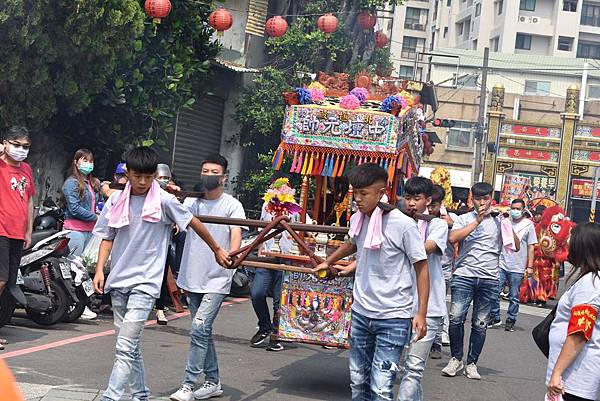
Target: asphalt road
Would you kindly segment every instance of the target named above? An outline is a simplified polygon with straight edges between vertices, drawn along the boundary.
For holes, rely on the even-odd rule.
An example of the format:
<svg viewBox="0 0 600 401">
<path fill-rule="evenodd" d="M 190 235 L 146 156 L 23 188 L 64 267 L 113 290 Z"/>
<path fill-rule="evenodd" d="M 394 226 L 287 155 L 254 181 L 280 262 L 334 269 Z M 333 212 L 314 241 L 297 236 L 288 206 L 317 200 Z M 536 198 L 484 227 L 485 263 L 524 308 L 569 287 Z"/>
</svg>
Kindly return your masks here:
<svg viewBox="0 0 600 401">
<path fill-rule="evenodd" d="M 300 344 L 290 344 L 285 351 L 275 353 L 249 347 L 249 339 L 256 330 L 256 321 L 250 302 L 244 299 L 233 299 L 221 310 L 214 327 L 222 383 L 225 393 L 220 399 L 226 401 L 269 401 L 322 400 L 333 401 L 350 399 L 347 352 Z M 98 392 L 105 387 L 113 362 L 115 338 L 112 334 L 112 319 L 107 315 L 94 321 L 58 325 L 51 328 L 42 328 L 23 318 L 13 318 L 13 325 L 0 329 L 1 335 L 12 342 L 1 355 L 13 370 L 28 400 L 59 400 L 68 399 L 93 400 L 91 396 L 78 396 L 73 390 Z M 430 360 L 424 379 L 424 400 L 498 401 L 543 399 L 546 361 L 531 339 L 531 329 L 548 311 L 532 307 L 523 307 L 515 333 L 508 333 L 500 329 L 489 330 L 486 344 L 479 363 L 479 370 L 483 377 L 480 382 L 468 380 L 464 377 L 448 378 L 440 376 L 440 371 L 449 358 L 449 349 L 444 347 L 444 360 Z M 185 314 L 171 321 L 168 326 L 158 326 L 151 321 L 145 331 L 143 341 L 144 356 L 149 384 L 155 397 L 165 397 L 177 389 L 183 375 L 188 347 L 190 318 Z"/>
</svg>

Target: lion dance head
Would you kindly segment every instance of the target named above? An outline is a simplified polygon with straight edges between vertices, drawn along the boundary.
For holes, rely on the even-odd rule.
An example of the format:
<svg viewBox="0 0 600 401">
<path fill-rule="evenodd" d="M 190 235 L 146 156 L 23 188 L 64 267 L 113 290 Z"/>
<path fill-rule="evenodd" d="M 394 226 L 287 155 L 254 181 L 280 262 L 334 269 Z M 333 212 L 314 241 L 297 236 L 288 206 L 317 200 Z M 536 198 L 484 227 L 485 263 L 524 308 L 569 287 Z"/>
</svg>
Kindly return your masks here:
<svg viewBox="0 0 600 401">
<path fill-rule="evenodd" d="M 553 206 L 545 210 L 540 222 L 536 227 L 540 252 L 543 256 L 554 259 L 557 263 L 567 260 L 568 254 L 568 246 L 571 230 L 574 224 L 569 218 L 565 216 L 565 211 L 559 206 Z"/>
</svg>

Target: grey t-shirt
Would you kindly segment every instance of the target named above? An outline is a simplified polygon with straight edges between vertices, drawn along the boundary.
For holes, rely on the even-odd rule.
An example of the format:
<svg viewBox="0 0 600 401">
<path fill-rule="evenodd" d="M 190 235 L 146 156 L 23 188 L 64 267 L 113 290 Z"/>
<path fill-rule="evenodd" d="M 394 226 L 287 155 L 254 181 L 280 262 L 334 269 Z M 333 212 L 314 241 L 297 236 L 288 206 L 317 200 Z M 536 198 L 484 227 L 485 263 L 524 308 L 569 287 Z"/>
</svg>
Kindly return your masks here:
<svg viewBox="0 0 600 401">
<path fill-rule="evenodd" d="M 428 240 L 433 241 L 437 246 L 438 250 L 428 255 L 427 256 L 430 284 L 427 317 L 438 317 L 445 316 L 447 312 L 446 297 L 446 290 L 444 277 L 444 273 L 442 269 L 442 258 L 448 242 L 448 225 L 443 219 L 435 218 L 427 224 L 427 227 L 424 242 Z M 415 315 L 418 310 L 417 297 L 417 287 L 415 283 L 414 290 L 415 301 L 413 311 Z M 416 281 L 416 275 L 414 277 Z"/>
<path fill-rule="evenodd" d="M 503 247 L 500 257 L 500 268 L 506 271 L 523 274 L 527 264 L 528 250 L 528 245 L 533 245 L 538 243 L 537 237 L 533 223 L 528 219 L 524 218 L 519 223 L 512 222 L 513 230 L 520 240 L 520 250 L 516 252 L 507 249 Z"/>
<path fill-rule="evenodd" d="M 181 262 L 177 283 L 179 287 L 194 293 L 206 293 L 229 294 L 232 280 L 235 270 L 222 268 L 216 261 L 213 252 L 201 238 L 192 230 L 188 230 Z M 245 219 L 245 214 L 242 204 L 229 194 L 222 194 L 217 200 L 195 199 L 188 199 L 184 204 L 192 214 L 196 216 L 201 215 Z M 231 230 L 232 226 L 216 224 L 205 224 L 209 232 L 220 247 L 228 251 L 230 250 Z"/>
<path fill-rule="evenodd" d="M 161 220 L 155 223 L 144 221 L 141 216 L 144 203 L 146 196 L 130 196 L 129 213 L 129 225 L 116 229 L 108 226 L 107 213 L 121 195 L 122 191 L 115 192 L 107 201 L 98 220 L 93 233 L 102 239 L 113 240 L 111 263 L 111 269 L 104 290 L 108 292 L 113 289 L 122 288 L 136 289 L 147 293 L 155 298 L 159 298 L 173 225 L 176 224 L 181 230 L 185 230 L 191 221 L 193 216 L 173 195 L 161 190 L 160 195 L 162 214 Z"/>
<path fill-rule="evenodd" d="M 365 216 L 360 234 L 351 240 L 357 245 L 357 264 L 353 295 L 354 295 L 353 310 L 372 319 L 413 318 L 413 302 L 417 302 L 414 298 L 413 285 L 413 264 L 427 258 L 421 238 L 415 221 L 398 210 L 393 210 L 382 217 L 382 226 L 383 242 L 379 249 L 365 249 L 364 244 L 370 218 Z"/>
<path fill-rule="evenodd" d="M 458 256 L 456 263 L 456 268 L 454 275 L 466 277 L 471 277 L 489 279 L 498 279 L 499 256 L 502 248 L 502 239 L 499 219 L 491 217 L 486 217 L 483 220 L 472 233 L 459 243 Z M 454 221 L 452 231 L 460 229 L 468 225 L 476 220 L 476 212 L 471 212 L 460 216 Z"/>
<path fill-rule="evenodd" d="M 445 251 L 442 257 L 442 266 L 444 273 L 444 279 L 451 279 L 452 271 L 454 267 L 454 251 L 455 249 L 453 243 L 452 245 L 448 240 Z M 454 222 L 459 216 L 454 213 L 449 212 L 448 215 L 452 220 Z"/>
</svg>

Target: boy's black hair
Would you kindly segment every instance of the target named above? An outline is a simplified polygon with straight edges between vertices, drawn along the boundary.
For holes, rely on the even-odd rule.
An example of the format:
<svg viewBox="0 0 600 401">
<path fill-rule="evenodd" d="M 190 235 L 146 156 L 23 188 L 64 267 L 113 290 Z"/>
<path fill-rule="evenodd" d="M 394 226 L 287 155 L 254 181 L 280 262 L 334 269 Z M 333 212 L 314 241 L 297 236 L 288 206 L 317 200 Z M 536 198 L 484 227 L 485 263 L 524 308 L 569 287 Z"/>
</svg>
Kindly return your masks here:
<svg viewBox="0 0 600 401">
<path fill-rule="evenodd" d="M 433 187 L 432 194 L 432 203 L 435 202 L 441 202 L 445 199 L 446 193 L 444 188 L 440 185 L 435 184 Z"/>
<path fill-rule="evenodd" d="M 155 173 L 159 162 L 159 156 L 156 151 L 148 147 L 142 146 L 131 149 L 124 154 L 124 158 L 127 170 L 129 172 L 133 171 L 144 174 L 151 174 Z"/>
<path fill-rule="evenodd" d="M 223 173 L 227 172 L 228 166 L 228 160 L 221 155 L 216 153 L 213 154 L 207 155 L 202 161 L 200 165 L 201 170 L 205 163 L 211 163 L 219 165 L 223 167 Z"/>
<path fill-rule="evenodd" d="M 544 211 L 546 210 L 546 206 L 542 205 L 539 205 L 535 208 L 534 215 L 543 215 Z"/>
<path fill-rule="evenodd" d="M 386 170 L 377 164 L 373 163 L 364 163 L 355 167 L 350 171 L 349 178 L 350 184 L 356 189 L 365 188 L 370 186 L 377 182 L 381 182 L 387 185 L 388 177 Z"/>
<path fill-rule="evenodd" d="M 29 142 L 31 142 L 30 136 L 28 131 L 27 128 L 20 126 L 13 126 L 6 131 L 5 139 L 8 141 L 20 140 L 24 139 L 28 141 Z"/>
<path fill-rule="evenodd" d="M 431 180 L 424 177 L 417 176 L 411 178 L 407 180 L 404 186 L 404 193 L 410 195 L 416 196 L 417 195 L 422 194 L 428 197 L 432 196 L 433 186 L 434 186 Z"/>
<path fill-rule="evenodd" d="M 489 183 L 483 182 L 477 182 L 479 183 L 475 183 L 472 187 L 471 190 L 473 197 L 482 197 L 488 195 L 493 195 L 494 189 Z"/>
<path fill-rule="evenodd" d="M 575 268 L 566 281 L 569 281 L 577 271 L 579 272 L 578 279 L 590 272 L 600 278 L 600 249 L 597 245 L 600 240 L 600 224 L 588 222 L 578 224 L 572 229 L 569 244 L 569 251 L 568 260 Z"/>
<path fill-rule="evenodd" d="M 519 203 L 522 204 L 523 208 L 525 208 L 526 204 L 524 200 L 522 199 L 515 199 L 511 202 L 511 206 Z"/>
</svg>

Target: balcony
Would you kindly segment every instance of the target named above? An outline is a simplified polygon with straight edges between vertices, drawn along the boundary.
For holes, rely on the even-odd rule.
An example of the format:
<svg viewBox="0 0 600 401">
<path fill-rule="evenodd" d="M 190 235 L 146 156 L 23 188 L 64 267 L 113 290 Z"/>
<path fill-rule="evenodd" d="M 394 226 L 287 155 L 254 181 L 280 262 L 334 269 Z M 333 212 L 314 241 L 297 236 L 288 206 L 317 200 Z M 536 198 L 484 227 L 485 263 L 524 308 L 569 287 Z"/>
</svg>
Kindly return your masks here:
<svg viewBox="0 0 600 401">
<path fill-rule="evenodd" d="M 582 15 L 580 21 L 581 25 L 597 27 L 600 27 L 600 16 L 588 16 Z"/>
<path fill-rule="evenodd" d="M 404 24 L 404 28 L 413 30 L 418 31 L 425 31 L 426 29 L 426 23 L 422 23 L 418 20 L 406 19 Z"/>
<path fill-rule="evenodd" d="M 401 58 L 406 59 L 414 59 L 416 56 L 417 49 L 415 48 L 403 47 L 401 53 Z"/>
</svg>

